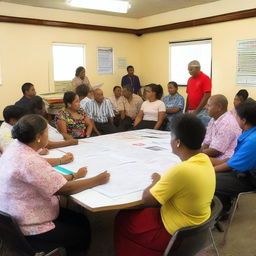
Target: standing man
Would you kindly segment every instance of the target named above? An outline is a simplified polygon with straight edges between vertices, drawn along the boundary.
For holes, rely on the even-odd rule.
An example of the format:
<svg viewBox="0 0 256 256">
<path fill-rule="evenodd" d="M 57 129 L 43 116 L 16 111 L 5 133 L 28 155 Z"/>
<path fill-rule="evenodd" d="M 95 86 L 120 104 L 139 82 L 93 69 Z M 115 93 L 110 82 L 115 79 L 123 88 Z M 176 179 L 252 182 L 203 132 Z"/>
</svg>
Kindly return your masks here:
<svg viewBox="0 0 256 256">
<path fill-rule="evenodd" d="M 138 76 L 134 75 L 134 67 L 130 65 L 128 66 L 127 67 L 127 72 L 128 74 L 122 77 L 122 79 L 121 83 L 122 87 L 126 85 L 132 85 L 133 89 L 133 93 L 138 94 L 139 94 L 140 88 L 141 88 L 140 81 Z"/>
<path fill-rule="evenodd" d="M 28 106 L 30 101 L 32 97 L 36 95 L 36 92 L 33 84 L 28 82 L 26 83 L 24 83 L 21 88 L 23 95 L 23 96 L 20 100 L 15 103 L 15 105 L 21 107 L 25 110 L 28 111 Z"/>
<path fill-rule="evenodd" d="M 211 79 L 201 71 L 200 63 L 198 61 L 194 60 L 188 64 L 188 68 L 189 74 L 192 76 L 188 79 L 187 88 L 187 94 L 188 94 L 187 98 L 186 107 L 185 111 L 187 112 L 188 111 L 198 116 L 204 124 L 206 127 L 210 119 L 210 118 L 207 113 L 207 109 L 205 107 L 206 104 L 211 95 Z"/>
</svg>

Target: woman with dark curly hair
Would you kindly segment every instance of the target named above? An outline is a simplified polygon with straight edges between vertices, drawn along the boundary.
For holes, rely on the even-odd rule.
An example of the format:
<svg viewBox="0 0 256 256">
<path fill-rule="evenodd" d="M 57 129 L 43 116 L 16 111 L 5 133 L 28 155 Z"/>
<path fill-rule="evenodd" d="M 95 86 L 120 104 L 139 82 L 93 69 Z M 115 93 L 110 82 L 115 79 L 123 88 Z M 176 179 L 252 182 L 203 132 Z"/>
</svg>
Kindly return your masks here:
<svg viewBox="0 0 256 256">
<path fill-rule="evenodd" d="M 160 100 L 162 97 L 163 93 L 163 89 L 161 85 L 155 84 L 150 84 L 146 86 L 146 96 L 147 100 L 143 102 L 140 111 L 137 116 L 134 122 L 134 129 L 147 129 L 145 128 L 154 129 L 160 129 L 162 125 L 165 118 L 165 114 L 166 110 L 165 104 Z"/>
</svg>

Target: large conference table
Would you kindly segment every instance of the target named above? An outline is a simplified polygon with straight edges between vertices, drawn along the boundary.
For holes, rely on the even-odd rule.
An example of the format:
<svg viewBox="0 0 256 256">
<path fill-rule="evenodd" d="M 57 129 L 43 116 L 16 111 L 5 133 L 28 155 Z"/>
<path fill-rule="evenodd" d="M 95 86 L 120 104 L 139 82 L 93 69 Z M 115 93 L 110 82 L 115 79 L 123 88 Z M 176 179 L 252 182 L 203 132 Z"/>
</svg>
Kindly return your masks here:
<svg viewBox="0 0 256 256">
<path fill-rule="evenodd" d="M 162 174 L 176 164 L 180 162 L 180 159 L 172 153 L 170 145 L 171 133 L 157 130 L 146 129 L 142 130 L 132 131 L 81 139 L 78 145 L 51 150 L 48 157 L 59 157 L 68 152 L 74 153 L 74 161 L 68 164 L 54 167 L 55 169 L 63 173 L 68 174 L 75 172 L 81 167 L 87 167 L 88 172 L 85 178 L 90 178 L 106 170 L 110 173 L 110 179 L 108 183 L 94 188 L 85 190 L 79 193 L 72 195 L 71 198 L 80 205 L 93 212 L 126 208 L 139 205 L 141 203 L 142 193 L 147 186 L 151 184 L 151 175 L 155 172 Z"/>
</svg>

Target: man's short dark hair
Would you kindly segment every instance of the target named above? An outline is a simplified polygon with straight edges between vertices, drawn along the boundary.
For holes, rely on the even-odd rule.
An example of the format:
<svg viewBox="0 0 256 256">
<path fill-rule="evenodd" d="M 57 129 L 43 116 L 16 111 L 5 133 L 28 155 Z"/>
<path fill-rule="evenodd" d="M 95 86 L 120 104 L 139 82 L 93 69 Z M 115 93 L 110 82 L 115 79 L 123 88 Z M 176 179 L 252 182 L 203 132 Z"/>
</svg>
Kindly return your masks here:
<svg viewBox="0 0 256 256">
<path fill-rule="evenodd" d="M 171 127 L 171 132 L 172 136 L 175 136 L 175 139 L 179 139 L 186 147 L 192 150 L 199 150 L 204 139 L 206 133 L 206 129 L 205 127 L 199 118 L 192 114 L 180 114 L 172 120 Z"/>
<path fill-rule="evenodd" d="M 28 82 L 27 82 L 23 84 L 21 88 L 22 90 L 23 95 L 24 95 L 26 91 L 30 90 L 30 88 L 34 85 L 32 83 Z"/>
<path fill-rule="evenodd" d="M 178 84 L 174 81 L 170 81 L 168 84 L 168 85 L 172 85 L 177 89 L 178 88 Z"/>
<path fill-rule="evenodd" d="M 113 88 L 113 92 L 118 88 L 122 89 L 121 88 L 121 86 L 114 86 Z"/>
<path fill-rule="evenodd" d="M 43 100 L 40 96 L 33 96 L 30 100 L 28 104 L 28 110 L 30 114 L 36 114 L 36 110 L 42 110 L 45 105 L 44 101 Z"/>
<path fill-rule="evenodd" d="M 133 86 L 129 84 L 126 85 L 125 86 L 124 84 L 123 89 L 125 89 L 130 92 L 133 93 Z"/>
<path fill-rule="evenodd" d="M 240 104 L 236 107 L 237 115 L 238 115 L 240 119 L 245 119 L 247 123 L 251 124 L 252 126 L 256 126 L 256 103 L 255 101 L 253 102 L 245 102 Z"/>
<path fill-rule="evenodd" d="M 135 68 L 131 65 L 130 65 L 128 66 L 127 67 L 127 72 L 128 70 L 128 69 L 133 68 L 133 69 Z"/>
<path fill-rule="evenodd" d="M 246 101 L 246 99 L 247 99 L 249 95 L 247 90 L 243 89 L 239 90 L 237 94 L 235 95 L 239 97 L 242 102 Z"/>
<path fill-rule="evenodd" d="M 4 121 L 7 123 L 9 123 L 10 120 L 13 119 L 19 120 L 22 116 L 26 114 L 25 110 L 22 107 L 14 105 L 10 105 L 4 108 L 3 113 Z"/>
<path fill-rule="evenodd" d="M 79 85 L 76 89 L 76 93 L 78 96 L 87 97 L 87 96 L 89 92 L 89 87 L 87 85 L 83 84 Z"/>
<path fill-rule="evenodd" d="M 159 84 L 152 84 L 154 83 L 146 85 L 146 87 L 150 87 L 153 92 L 155 92 L 156 96 L 156 98 L 160 100 L 162 97 L 163 93 L 163 89 L 161 85 Z"/>
</svg>

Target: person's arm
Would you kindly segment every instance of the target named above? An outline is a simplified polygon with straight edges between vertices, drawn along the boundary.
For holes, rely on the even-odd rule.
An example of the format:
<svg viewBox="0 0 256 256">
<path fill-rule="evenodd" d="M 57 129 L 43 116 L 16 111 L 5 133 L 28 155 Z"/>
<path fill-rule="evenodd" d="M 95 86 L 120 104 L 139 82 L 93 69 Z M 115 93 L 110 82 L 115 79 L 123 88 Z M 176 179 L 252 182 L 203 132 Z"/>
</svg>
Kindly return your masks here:
<svg viewBox="0 0 256 256">
<path fill-rule="evenodd" d="M 46 147 L 49 149 L 51 149 L 63 147 L 74 145 L 77 145 L 78 144 L 78 140 L 77 139 L 73 139 L 73 138 L 71 139 L 67 139 L 69 140 L 55 142 L 53 141 L 48 141 L 48 143 Z"/>
<path fill-rule="evenodd" d="M 221 155 L 223 153 L 213 148 L 206 148 L 202 150 L 202 154 L 203 153 L 209 156 L 210 157 L 217 157 Z"/>
<path fill-rule="evenodd" d="M 207 102 L 211 95 L 211 92 L 205 92 L 204 95 L 197 108 L 195 110 L 194 109 L 192 113 L 196 115 L 197 114 L 202 110 L 207 103 Z"/>
<path fill-rule="evenodd" d="M 185 113 L 188 112 L 188 96 L 187 96 L 185 109 Z"/>
<path fill-rule="evenodd" d="M 91 121 L 94 132 L 98 135 L 102 135 L 101 134 L 97 129 L 95 125 L 95 123 L 93 119 L 90 119 Z"/>
<path fill-rule="evenodd" d="M 120 113 L 120 117 L 122 120 L 125 119 L 126 113 L 125 115 L 125 110 L 121 110 Z"/>
<path fill-rule="evenodd" d="M 73 181 L 69 181 L 63 186 L 54 194 L 58 195 L 70 195 L 75 194 L 87 189 L 100 185 L 107 183 L 109 181 L 110 175 L 107 171 L 106 171 L 94 177 L 87 179 Z"/>
<path fill-rule="evenodd" d="M 72 136 L 67 133 L 67 129 L 66 122 L 63 120 L 57 120 L 56 124 L 57 126 L 58 131 L 61 133 L 65 140 L 67 140 L 73 138 Z"/>
<path fill-rule="evenodd" d="M 109 117 L 108 119 L 109 123 L 114 124 L 114 120 L 113 117 Z"/>
<path fill-rule="evenodd" d="M 223 164 L 216 165 L 215 168 L 214 166 L 215 172 L 219 172 L 230 171 L 233 169 L 225 163 L 221 163 Z"/>
<path fill-rule="evenodd" d="M 51 166 L 55 166 L 65 164 L 72 162 L 74 158 L 72 153 L 66 153 L 65 155 L 60 158 L 45 158 L 45 159 Z"/>
<path fill-rule="evenodd" d="M 160 128 L 165 118 L 165 112 L 158 112 L 158 120 L 154 127 L 155 130 L 161 129 Z"/>
<path fill-rule="evenodd" d="M 230 158 L 223 159 L 219 159 L 210 157 L 211 162 L 213 166 L 222 165 L 220 164 L 226 163 L 229 159 Z"/>
<path fill-rule="evenodd" d="M 202 147 L 201 148 L 202 151 L 209 148 L 209 144 L 203 143 Z"/>
<path fill-rule="evenodd" d="M 146 207 L 159 207 L 160 205 L 159 203 L 153 196 L 150 192 L 150 189 L 159 181 L 161 176 L 157 173 L 153 173 L 155 174 L 152 174 L 152 184 L 146 188 L 143 192 L 142 199 L 143 205 Z"/>
<path fill-rule="evenodd" d="M 77 172 L 67 175 L 64 175 L 63 173 L 64 178 L 65 177 L 67 181 L 72 181 L 72 180 L 81 178 L 86 176 L 87 172 L 87 168 L 85 167 L 80 168 Z"/>
<path fill-rule="evenodd" d="M 174 108 L 167 108 L 166 111 L 167 114 L 172 114 L 176 113 L 181 110 L 180 108 L 176 107 Z"/>
<path fill-rule="evenodd" d="M 143 110 L 140 110 L 136 118 L 135 119 L 133 127 L 135 127 L 142 121 L 144 114 Z"/>
<path fill-rule="evenodd" d="M 87 128 L 86 129 L 86 133 L 87 137 L 90 137 L 93 129 L 93 125 L 90 119 L 86 117 L 85 121 Z"/>
</svg>

